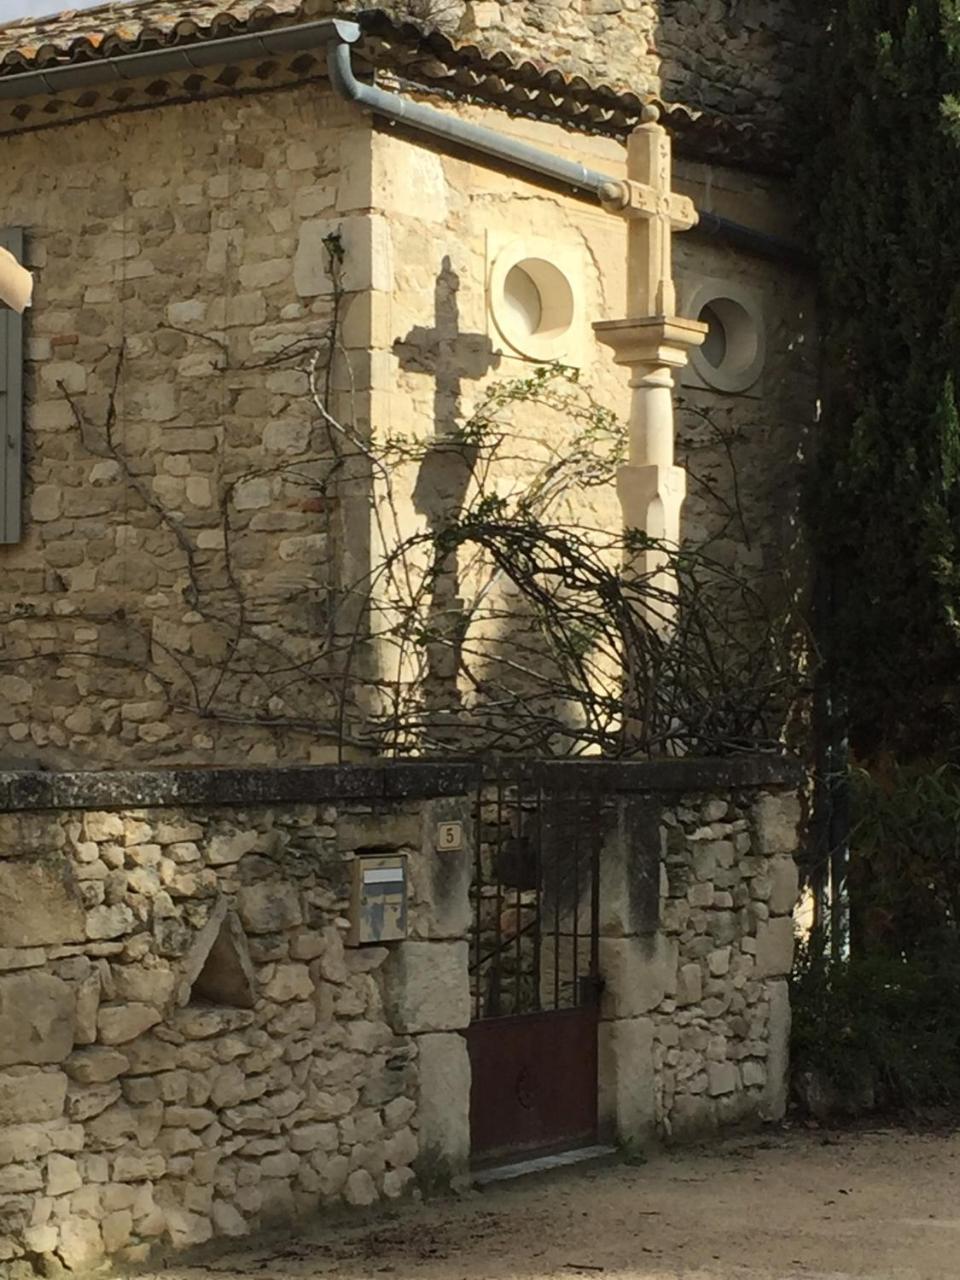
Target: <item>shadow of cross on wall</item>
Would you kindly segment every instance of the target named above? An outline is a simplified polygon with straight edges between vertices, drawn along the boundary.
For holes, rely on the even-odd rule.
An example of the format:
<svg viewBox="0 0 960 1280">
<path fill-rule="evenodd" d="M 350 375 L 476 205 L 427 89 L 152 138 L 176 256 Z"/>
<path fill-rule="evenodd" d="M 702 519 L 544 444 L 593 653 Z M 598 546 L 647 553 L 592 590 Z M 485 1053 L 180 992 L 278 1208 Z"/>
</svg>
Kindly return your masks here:
<svg viewBox="0 0 960 1280">
<path fill-rule="evenodd" d="M 393 348 L 402 370 L 429 375 L 434 379 L 433 438 L 420 463 L 412 497 L 414 509 L 427 520 L 430 529 L 435 535 L 458 518 L 464 506 L 477 451 L 450 439 L 461 422 L 462 383 L 465 379 L 477 381 L 499 365 L 501 357 L 486 334 L 461 332 L 458 296 L 460 281 L 448 255 L 444 257 L 435 283 L 434 326 L 415 326 L 405 337 L 397 339 Z M 430 588 L 430 614 L 435 640 L 427 644 L 428 677 L 425 689 L 427 704 L 439 717 L 433 727 L 435 735 L 442 734 L 444 718 L 454 715 L 459 702 L 457 679 L 466 616 L 460 595 L 460 569 L 458 553 L 454 548 L 437 560 Z"/>
<path fill-rule="evenodd" d="M 435 286 L 434 323 L 432 327 L 416 326 L 404 337 L 396 339 L 393 349 L 402 370 L 430 375 L 434 381 L 433 432 L 439 447 L 428 451 L 421 466 L 413 498 L 415 508 L 436 529 L 459 512 L 466 493 L 472 462 L 461 448 L 444 448 L 441 443 L 460 423 L 463 380 L 478 381 L 500 364 L 501 355 L 485 333 L 461 333 L 458 297 L 460 278 L 454 270 L 449 256 L 444 256 Z"/>
</svg>

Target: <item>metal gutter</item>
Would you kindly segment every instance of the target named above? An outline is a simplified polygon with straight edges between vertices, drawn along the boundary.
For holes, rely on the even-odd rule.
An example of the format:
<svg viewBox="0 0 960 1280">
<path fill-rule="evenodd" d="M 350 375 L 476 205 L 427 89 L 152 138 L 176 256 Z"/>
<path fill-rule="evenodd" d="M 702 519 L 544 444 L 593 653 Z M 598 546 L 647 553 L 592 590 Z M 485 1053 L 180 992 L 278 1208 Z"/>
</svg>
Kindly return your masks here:
<svg viewBox="0 0 960 1280">
<path fill-rule="evenodd" d="M 592 196 L 603 205 L 616 205 L 625 185 L 620 180 L 516 139 L 427 106 L 357 79 L 350 49 L 360 39 L 361 30 L 357 23 L 333 20 L 337 35 L 326 56 L 332 85 L 340 97 L 387 119 L 442 140 L 517 166 Z M 690 230 L 755 256 L 803 268 L 810 265 L 808 258 L 797 244 L 699 209 L 699 224 Z"/>
<path fill-rule="evenodd" d="M 813 258 L 801 245 L 781 237 L 760 231 L 717 214 L 698 209 L 698 222 L 687 234 L 700 235 L 751 255 L 791 266 L 799 270 L 811 271 L 813 267 Z"/>
<path fill-rule="evenodd" d="M 281 55 L 325 47 L 333 40 L 342 40 L 341 23 L 325 20 L 255 33 L 246 33 L 209 41 L 105 58 L 0 76 L 0 98 L 20 98 L 43 93 L 55 94 L 64 91 L 176 72 L 180 72 L 260 57 Z"/>
<path fill-rule="evenodd" d="M 604 203 L 615 203 L 624 186 L 618 179 L 520 141 L 359 80 L 352 66 L 351 48 L 361 37 L 361 25 L 351 21 L 330 19 L 182 45 L 0 76 L 0 100 L 73 90 L 247 60 L 326 48 L 330 78 L 334 90 L 343 98 L 383 118 L 427 134 L 451 146 L 464 147 L 540 175 Z M 801 268 L 811 265 L 802 249 L 790 241 L 758 231 L 715 214 L 698 210 L 699 224 L 691 231 L 750 254 Z"/>
<path fill-rule="evenodd" d="M 360 38 L 361 30 L 355 22 L 336 21 L 339 39 L 329 47 L 328 64 L 332 86 L 340 96 L 391 121 L 423 132 L 454 145 L 464 147 L 542 175 L 577 190 L 585 191 L 599 199 L 601 189 L 616 181 L 609 176 L 479 125 L 474 124 L 358 80 L 352 66 L 351 45 Z"/>
<path fill-rule="evenodd" d="M 590 195 L 603 205 L 617 204 L 625 185 L 620 180 L 520 141 L 359 80 L 353 70 L 351 47 L 362 35 L 358 23 L 335 20 L 336 38 L 328 48 L 328 67 L 332 87 L 341 97 L 392 122 L 418 130 L 447 143 L 475 151 L 535 173 Z M 800 268 L 811 265 L 801 247 L 786 239 L 765 233 L 709 212 L 698 210 L 698 225 L 690 230 L 747 253 Z"/>
</svg>

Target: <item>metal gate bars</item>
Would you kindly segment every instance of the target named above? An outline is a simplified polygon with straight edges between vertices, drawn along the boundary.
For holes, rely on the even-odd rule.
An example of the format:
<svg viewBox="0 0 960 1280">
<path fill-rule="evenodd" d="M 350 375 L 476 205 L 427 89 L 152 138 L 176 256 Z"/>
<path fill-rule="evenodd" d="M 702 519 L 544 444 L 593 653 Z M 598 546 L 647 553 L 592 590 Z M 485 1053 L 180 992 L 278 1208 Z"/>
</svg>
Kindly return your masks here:
<svg viewBox="0 0 960 1280">
<path fill-rule="evenodd" d="M 599 898 L 602 809 L 601 791 L 577 768 L 571 787 L 557 786 L 556 771 L 517 762 L 482 783 L 477 798 L 470 976 L 474 1018 L 467 1035 L 472 1069 L 471 1116 L 473 1156 L 490 1159 L 510 1151 L 559 1148 L 595 1139 L 597 1111 L 597 1031 L 599 992 Z"/>
</svg>

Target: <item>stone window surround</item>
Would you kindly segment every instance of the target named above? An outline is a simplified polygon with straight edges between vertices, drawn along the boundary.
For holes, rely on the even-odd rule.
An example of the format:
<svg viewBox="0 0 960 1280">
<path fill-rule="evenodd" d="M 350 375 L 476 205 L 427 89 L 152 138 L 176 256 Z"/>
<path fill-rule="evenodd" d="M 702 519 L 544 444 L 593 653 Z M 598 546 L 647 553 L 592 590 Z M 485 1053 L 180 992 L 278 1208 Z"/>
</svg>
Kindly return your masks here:
<svg viewBox="0 0 960 1280">
<path fill-rule="evenodd" d="M 584 354 L 585 315 L 583 302 L 584 286 L 584 268 L 582 252 L 577 245 L 559 239 L 532 236 L 514 237 L 487 232 L 487 297 L 491 336 L 500 338 L 509 345 L 510 353 L 530 361 L 545 362 L 557 361 L 570 365 L 582 365 Z M 526 332 L 517 322 L 506 299 L 510 272 L 519 267 L 531 278 L 540 295 L 543 317 L 541 328 L 532 333 Z"/>
<path fill-rule="evenodd" d="M 680 313 L 696 320 L 708 306 L 719 311 L 719 318 L 726 330 L 726 352 L 720 365 L 713 364 L 706 356 L 703 347 L 691 350 L 689 363 L 681 375 L 681 385 L 711 389 L 724 394 L 758 396 L 762 391 L 761 380 L 766 360 L 767 328 L 765 300 L 760 290 L 746 286 L 736 280 L 697 275 L 680 280 Z"/>
</svg>

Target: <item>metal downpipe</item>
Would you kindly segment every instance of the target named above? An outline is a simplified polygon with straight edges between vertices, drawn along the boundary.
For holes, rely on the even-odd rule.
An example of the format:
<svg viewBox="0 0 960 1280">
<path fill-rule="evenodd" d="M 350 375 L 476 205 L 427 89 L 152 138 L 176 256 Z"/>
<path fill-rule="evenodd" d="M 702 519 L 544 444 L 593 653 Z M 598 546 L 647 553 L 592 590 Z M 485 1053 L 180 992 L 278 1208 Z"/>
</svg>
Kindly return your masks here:
<svg viewBox="0 0 960 1280">
<path fill-rule="evenodd" d="M 578 190 L 585 191 L 599 199 L 601 188 L 616 181 L 607 175 L 544 151 L 527 143 L 507 137 L 491 129 L 469 122 L 358 80 L 353 70 L 350 45 L 360 37 L 360 29 L 353 23 L 337 22 L 342 40 L 329 46 L 328 61 L 331 82 L 337 94 L 387 119 L 424 132 L 453 144 L 466 147 L 547 177 Z"/>
<path fill-rule="evenodd" d="M 352 65 L 351 47 L 360 37 L 360 27 L 353 22 L 333 21 L 338 39 L 329 46 L 328 65 L 332 87 L 341 97 L 390 121 L 416 129 L 454 145 L 467 148 L 542 175 L 575 190 L 585 192 L 601 203 L 608 203 L 624 185 L 620 180 L 517 140 L 361 81 L 357 78 Z M 809 267 L 809 260 L 801 248 L 788 240 L 759 231 L 716 214 L 698 210 L 699 223 L 691 231 L 754 255 L 800 268 Z"/>
</svg>

